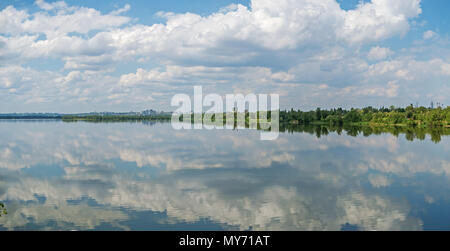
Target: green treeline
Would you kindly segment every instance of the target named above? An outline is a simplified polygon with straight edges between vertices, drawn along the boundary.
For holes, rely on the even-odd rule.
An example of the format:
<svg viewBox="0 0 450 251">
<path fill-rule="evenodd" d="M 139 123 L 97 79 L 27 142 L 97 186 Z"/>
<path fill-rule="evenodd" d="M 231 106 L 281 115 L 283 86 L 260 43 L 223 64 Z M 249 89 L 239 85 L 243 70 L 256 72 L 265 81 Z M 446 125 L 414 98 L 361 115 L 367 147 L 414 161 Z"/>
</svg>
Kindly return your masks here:
<svg viewBox="0 0 450 251">
<path fill-rule="evenodd" d="M 341 108 L 328 110 L 323 110 L 319 108 L 315 111 L 304 112 L 292 110 L 290 111 L 280 111 L 280 122 L 303 125 L 314 124 L 325 124 L 339 126 L 350 124 L 355 125 L 359 124 L 386 125 L 430 127 L 450 127 L 450 107 L 445 108 L 428 108 L 422 107 L 414 108 L 412 105 L 405 108 L 397 108 L 393 107 L 376 109 L 378 108 L 368 107 L 361 109 L 357 109 L 345 110 Z"/>
<path fill-rule="evenodd" d="M 6 208 L 4 204 L 0 202 L 0 218 L 2 215 L 6 215 L 7 213 L 7 212 Z"/>
<path fill-rule="evenodd" d="M 83 116 L 73 115 L 66 115 L 62 117 L 62 121 L 67 122 L 75 122 L 79 121 L 94 122 L 115 122 L 138 121 L 162 121 L 169 120 L 171 119 L 171 115 L 153 115 L 149 116 L 133 115 L 103 115 L 105 116 L 99 115 L 87 115 Z"/>
<path fill-rule="evenodd" d="M 317 124 L 337 126 L 350 125 L 379 125 L 423 127 L 450 127 L 450 107 L 444 108 L 430 108 L 420 107 L 416 108 L 411 105 L 405 108 L 397 108 L 393 107 L 387 108 L 378 108 L 368 107 L 360 109 L 354 109 L 346 110 L 341 108 L 326 110 L 318 108 L 314 111 L 310 111 L 306 112 L 292 109 L 289 111 L 280 111 L 279 116 L 281 124 L 285 123 L 301 125 Z M 65 115 L 61 119 L 66 122 L 84 121 L 91 122 L 112 122 L 135 121 L 166 121 L 171 119 L 171 115 L 154 115 L 150 116 L 132 115 L 88 115 L 84 116 L 72 115 Z M 244 115 L 247 123 L 249 120 L 250 115 L 248 112 Z M 192 116 L 191 121 L 196 122 L 193 113 L 186 116 Z M 268 114 L 269 120 L 271 117 L 271 113 L 269 110 Z M 224 112 L 223 117 L 226 122 L 226 115 Z M 204 114 L 200 117 L 203 121 Z M 237 113 L 235 113 L 235 120 L 237 117 Z M 213 115 L 213 122 L 215 119 L 215 115 Z M 182 120 L 183 116 L 179 118 Z"/>
<path fill-rule="evenodd" d="M 437 143 L 441 141 L 441 137 L 450 135 L 450 107 L 444 108 L 430 108 L 420 107 L 416 108 L 411 105 L 405 108 L 396 108 L 394 107 L 377 109 L 372 107 L 346 110 L 341 108 L 336 109 L 324 110 L 319 108 L 314 111 L 303 112 L 299 110 L 279 111 L 279 132 L 292 133 L 300 132 L 313 134 L 319 137 L 333 133 L 341 134 L 344 133 L 351 136 L 379 134 L 388 133 L 396 136 L 405 135 L 406 139 L 411 141 L 415 139 L 422 140 L 426 139 L 427 135 L 431 136 L 431 140 Z M 148 116 L 138 115 L 66 115 L 61 118 L 65 122 L 74 122 L 81 121 L 98 123 L 113 122 L 168 122 L 173 118 L 169 113 L 162 115 L 152 115 Z M 261 122 L 270 122 L 274 111 L 269 111 L 263 115 L 259 111 L 256 115 L 246 112 L 245 115 L 234 112 L 230 114 L 225 113 L 212 115 L 208 120 L 205 113 L 198 117 L 193 114 L 180 115 L 180 122 L 185 116 L 190 117 L 191 123 L 215 123 L 217 115 L 221 117 L 225 126 L 227 119 L 227 115 L 233 117 L 235 129 L 239 128 L 237 121 L 238 117 L 243 115 L 245 119 L 245 127 L 250 128 L 251 117 L 257 117 L 257 127 L 254 129 L 263 130 L 269 130 L 261 128 Z M 267 117 L 269 121 L 260 119 Z"/>
</svg>

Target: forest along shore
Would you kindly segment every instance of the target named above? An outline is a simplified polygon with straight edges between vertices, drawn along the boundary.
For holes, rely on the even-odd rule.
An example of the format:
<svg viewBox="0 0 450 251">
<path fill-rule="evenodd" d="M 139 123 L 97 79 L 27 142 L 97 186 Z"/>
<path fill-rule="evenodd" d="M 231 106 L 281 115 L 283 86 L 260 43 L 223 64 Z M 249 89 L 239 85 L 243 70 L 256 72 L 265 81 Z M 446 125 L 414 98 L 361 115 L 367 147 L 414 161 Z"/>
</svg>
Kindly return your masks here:
<svg viewBox="0 0 450 251">
<path fill-rule="evenodd" d="M 304 125 L 311 125 L 309 124 L 340 126 L 347 125 L 394 126 L 423 127 L 443 127 L 450 128 L 450 106 L 446 108 L 440 107 L 434 108 L 414 107 L 412 105 L 405 108 L 397 108 L 392 106 L 389 108 L 375 108 L 371 107 L 361 108 L 353 108 L 349 110 L 341 108 L 329 109 L 329 110 L 318 108 L 314 111 L 288 110 L 280 111 L 279 118 L 281 124 Z M 61 120 L 65 122 L 74 122 L 78 121 L 95 122 L 111 122 L 134 121 L 167 121 L 172 119 L 172 114 L 168 113 L 151 115 L 145 115 L 137 113 L 129 114 L 68 114 L 46 113 L 34 114 L 36 113 L 25 113 L 21 114 L 0 114 L 0 120 L 12 119 L 16 120 L 25 119 L 46 119 Z M 250 113 L 246 112 L 245 117 L 248 123 L 250 119 Z M 223 113 L 224 123 L 226 120 L 227 114 Z M 269 110 L 268 114 L 270 120 L 271 114 Z M 195 115 L 191 114 L 192 118 Z M 257 116 L 259 117 L 259 111 Z"/>
</svg>

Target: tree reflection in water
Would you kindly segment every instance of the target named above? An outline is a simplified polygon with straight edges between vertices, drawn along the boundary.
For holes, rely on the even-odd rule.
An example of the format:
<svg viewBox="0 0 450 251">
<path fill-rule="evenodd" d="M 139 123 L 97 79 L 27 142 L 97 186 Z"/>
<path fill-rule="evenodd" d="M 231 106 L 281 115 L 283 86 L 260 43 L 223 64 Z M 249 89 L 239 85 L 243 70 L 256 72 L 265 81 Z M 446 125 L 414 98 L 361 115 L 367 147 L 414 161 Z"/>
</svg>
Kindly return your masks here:
<svg viewBox="0 0 450 251">
<path fill-rule="evenodd" d="M 307 133 L 316 135 L 319 139 L 322 135 L 324 136 L 334 132 L 340 135 L 344 132 L 348 135 L 355 137 L 361 134 L 366 137 L 373 135 L 379 135 L 388 133 L 397 137 L 404 135 L 408 141 L 421 140 L 425 140 L 427 135 L 429 135 L 434 143 L 439 143 L 443 139 L 440 137 L 450 135 L 450 128 L 440 127 L 413 127 L 383 126 L 340 126 L 318 125 L 304 125 L 282 124 L 280 126 L 280 132 L 291 133 Z"/>
</svg>

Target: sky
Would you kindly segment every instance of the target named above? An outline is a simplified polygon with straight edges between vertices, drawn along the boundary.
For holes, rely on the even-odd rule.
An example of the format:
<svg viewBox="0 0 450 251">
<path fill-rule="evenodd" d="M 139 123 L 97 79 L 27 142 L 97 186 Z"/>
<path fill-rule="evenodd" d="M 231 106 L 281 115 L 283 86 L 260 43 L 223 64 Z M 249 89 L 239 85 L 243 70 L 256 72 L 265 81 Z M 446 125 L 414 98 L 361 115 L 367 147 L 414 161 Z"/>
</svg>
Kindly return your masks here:
<svg viewBox="0 0 450 251">
<path fill-rule="evenodd" d="M 346 0 L 171 0 L 159 1 L 137 0 L 98 1 L 80 0 L 54 1 L 46 0 L 1 0 L 0 5 L 0 113 L 23 112 L 54 112 L 69 113 L 99 111 L 138 111 L 149 109 L 171 111 L 177 109 L 169 104 L 175 94 L 193 94 L 193 86 L 203 86 L 203 93 L 232 94 L 279 94 L 281 109 L 304 109 L 343 107 L 428 105 L 432 102 L 450 105 L 450 43 L 449 39 L 450 21 L 450 0 L 374 0 L 370 1 Z"/>
</svg>

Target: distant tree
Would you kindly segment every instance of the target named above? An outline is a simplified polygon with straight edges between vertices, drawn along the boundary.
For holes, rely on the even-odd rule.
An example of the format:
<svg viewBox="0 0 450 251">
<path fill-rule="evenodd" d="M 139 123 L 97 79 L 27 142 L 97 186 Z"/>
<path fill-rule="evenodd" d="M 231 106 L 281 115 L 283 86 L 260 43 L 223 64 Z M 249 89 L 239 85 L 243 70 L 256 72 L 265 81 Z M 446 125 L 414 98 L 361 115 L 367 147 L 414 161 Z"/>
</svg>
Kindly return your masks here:
<svg viewBox="0 0 450 251">
<path fill-rule="evenodd" d="M 321 120 L 322 118 L 322 113 L 320 108 L 317 108 L 316 111 L 316 120 Z"/>
<path fill-rule="evenodd" d="M 7 212 L 6 208 L 4 204 L 0 202 L 0 217 L 7 214 Z"/>
</svg>

